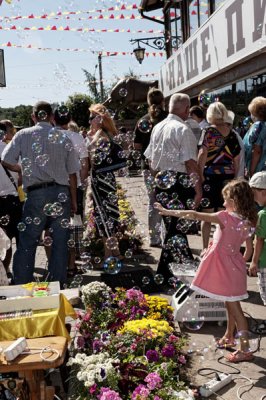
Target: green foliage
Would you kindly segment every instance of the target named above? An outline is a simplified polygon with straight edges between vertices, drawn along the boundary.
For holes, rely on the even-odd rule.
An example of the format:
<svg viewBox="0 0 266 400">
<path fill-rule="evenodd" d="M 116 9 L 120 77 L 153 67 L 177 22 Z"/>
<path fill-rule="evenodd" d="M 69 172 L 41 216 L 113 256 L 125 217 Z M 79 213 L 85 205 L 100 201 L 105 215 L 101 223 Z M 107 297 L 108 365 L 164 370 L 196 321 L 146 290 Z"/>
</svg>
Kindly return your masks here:
<svg viewBox="0 0 266 400">
<path fill-rule="evenodd" d="M 83 94 L 77 93 L 69 97 L 65 104 L 69 109 L 72 115 L 73 120 L 77 123 L 79 127 L 86 127 L 86 129 L 89 125 L 88 121 L 89 115 L 89 110 L 88 110 L 90 106 L 93 102 L 92 98 L 87 95 Z"/>
<path fill-rule="evenodd" d="M 31 118 L 32 110 L 32 106 L 28 105 L 27 106 L 23 105 L 20 105 L 13 108 L 0 108 L 0 120 L 4 119 L 8 119 L 9 120 L 16 126 L 22 127 L 26 127 L 31 126 L 32 123 Z"/>
</svg>

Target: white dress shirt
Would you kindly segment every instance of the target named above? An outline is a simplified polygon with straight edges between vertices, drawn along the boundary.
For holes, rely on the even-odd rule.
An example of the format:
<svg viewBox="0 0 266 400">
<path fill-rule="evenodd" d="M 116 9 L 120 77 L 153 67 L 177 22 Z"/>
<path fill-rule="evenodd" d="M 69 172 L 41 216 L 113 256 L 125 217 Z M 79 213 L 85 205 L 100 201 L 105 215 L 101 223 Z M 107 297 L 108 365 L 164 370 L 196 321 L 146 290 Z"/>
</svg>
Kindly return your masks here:
<svg viewBox="0 0 266 400">
<path fill-rule="evenodd" d="M 150 143 L 143 155 L 150 161 L 151 167 L 154 171 L 158 171 L 171 170 L 177 172 L 186 172 L 185 162 L 191 159 L 197 161 L 197 141 L 191 129 L 186 125 L 184 121 L 174 114 L 169 114 L 168 117 L 156 125 L 153 130 L 151 136 Z"/>
</svg>

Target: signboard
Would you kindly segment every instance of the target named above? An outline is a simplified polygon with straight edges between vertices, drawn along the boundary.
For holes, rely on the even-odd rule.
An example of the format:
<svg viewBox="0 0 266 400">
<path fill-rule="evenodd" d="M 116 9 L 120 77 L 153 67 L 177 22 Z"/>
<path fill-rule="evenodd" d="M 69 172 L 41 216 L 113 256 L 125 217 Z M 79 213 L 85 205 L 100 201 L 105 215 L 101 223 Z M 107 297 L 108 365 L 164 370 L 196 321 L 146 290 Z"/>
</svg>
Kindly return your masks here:
<svg viewBox="0 0 266 400">
<path fill-rule="evenodd" d="M 159 86 L 165 97 L 167 97 L 177 92 L 181 92 L 223 71 L 227 71 L 234 66 L 260 53 L 266 51 L 266 38 L 265 34 L 266 24 L 265 18 L 266 14 L 266 0 L 228 0 L 190 37 L 178 51 L 167 60 L 160 70 L 159 82 Z"/>
<path fill-rule="evenodd" d="M 5 74 L 4 57 L 4 52 L 1 48 L 0 50 L 0 87 L 5 87 L 6 85 Z"/>
</svg>

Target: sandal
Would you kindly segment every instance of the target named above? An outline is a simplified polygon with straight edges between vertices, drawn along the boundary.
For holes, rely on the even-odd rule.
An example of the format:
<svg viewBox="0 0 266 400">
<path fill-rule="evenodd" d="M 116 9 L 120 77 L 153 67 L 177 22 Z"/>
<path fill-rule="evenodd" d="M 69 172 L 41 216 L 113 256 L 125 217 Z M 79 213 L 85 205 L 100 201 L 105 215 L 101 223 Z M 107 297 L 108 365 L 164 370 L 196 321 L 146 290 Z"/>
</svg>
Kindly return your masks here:
<svg viewBox="0 0 266 400">
<path fill-rule="evenodd" d="M 234 352 L 230 354 L 229 354 L 225 357 L 227 361 L 231 362 L 232 363 L 236 363 L 246 361 L 252 361 L 254 358 L 254 356 L 252 352 L 244 352 L 240 350 L 238 350 Z"/>
<path fill-rule="evenodd" d="M 219 349 L 228 349 L 232 348 L 236 346 L 236 343 L 234 341 L 230 342 L 230 340 L 224 337 L 220 339 L 217 339 L 216 342 L 216 347 Z"/>
</svg>

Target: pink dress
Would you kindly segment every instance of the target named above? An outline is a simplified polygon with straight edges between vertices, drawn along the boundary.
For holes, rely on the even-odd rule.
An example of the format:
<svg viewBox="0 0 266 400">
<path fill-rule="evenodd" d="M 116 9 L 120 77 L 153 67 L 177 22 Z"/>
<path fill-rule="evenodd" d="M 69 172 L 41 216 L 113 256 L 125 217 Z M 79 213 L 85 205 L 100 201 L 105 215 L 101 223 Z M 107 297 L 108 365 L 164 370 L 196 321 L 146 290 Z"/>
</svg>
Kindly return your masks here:
<svg viewBox="0 0 266 400">
<path fill-rule="evenodd" d="M 201 262 L 194 278 L 191 284 L 191 289 L 196 291 L 208 297 L 224 301 L 238 301 L 248 298 L 247 289 L 247 283 L 246 264 L 240 251 L 240 246 L 248 237 L 250 233 L 250 226 L 240 217 L 235 213 L 230 213 L 226 211 L 222 211 L 217 213 L 219 219 L 223 225 L 222 229 L 218 224 L 213 236 L 213 240 L 206 252 Z"/>
</svg>

